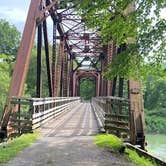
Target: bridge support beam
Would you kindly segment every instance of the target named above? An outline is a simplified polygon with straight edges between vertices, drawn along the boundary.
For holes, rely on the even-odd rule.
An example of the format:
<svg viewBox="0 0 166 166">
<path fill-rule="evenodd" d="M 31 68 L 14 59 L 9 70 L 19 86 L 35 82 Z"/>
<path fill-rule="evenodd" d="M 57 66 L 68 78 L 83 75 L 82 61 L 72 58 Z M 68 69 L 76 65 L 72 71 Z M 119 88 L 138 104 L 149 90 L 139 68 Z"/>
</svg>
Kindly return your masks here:
<svg viewBox="0 0 166 166">
<path fill-rule="evenodd" d="M 36 88 L 36 97 L 40 97 L 39 98 L 41 97 L 42 85 L 42 57 L 41 53 L 42 49 L 42 25 L 41 23 L 38 27 L 37 47 L 37 73 Z"/>
<path fill-rule="evenodd" d="M 60 89 L 62 86 L 63 77 L 62 79 L 63 75 L 62 77 L 63 70 L 63 66 L 62 68 L 63 63 L 64 49 L 64 41 L 62 38 L 60 41 L 59 53 L 57 58 L 56 73 L 56 78 L 55 93 L 54 91 L 55 96 L 60 96 L 62 95 L 62 91 L 60 91 Z"/>
<path fill-rule="evenodd" d="M 141 148 L 144 149 L 145 149 L 145 143 L 144 122 L 144 118 L 143 103 L 143 99 L 141 89 L 141 83 L 140 81 L 130 80 L 128 81 L 129 91 L 130 109 L 130 121 L 131 143 L 133 144 L 137 144 L 141 145 Z"/>
</svg>

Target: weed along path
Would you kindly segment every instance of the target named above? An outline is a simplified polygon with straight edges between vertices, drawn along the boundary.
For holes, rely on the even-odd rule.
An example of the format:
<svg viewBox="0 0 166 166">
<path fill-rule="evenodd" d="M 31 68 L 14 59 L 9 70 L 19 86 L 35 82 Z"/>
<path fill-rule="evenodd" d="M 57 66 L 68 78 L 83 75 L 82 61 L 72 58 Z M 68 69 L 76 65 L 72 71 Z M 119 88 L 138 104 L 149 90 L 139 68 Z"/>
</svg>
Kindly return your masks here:
<svg viewBox="0 0 166 166">
<path fill-rule="evenodd" d="M 89 103 L 82 103 L 74 108 L 69 112 L 62 117 L 53 120 L 47 124 L 42 127 L 41 131 L 41 135 L 34 144 L 24 150 L 16 157 L 3 166 L 116 166 L 114 165 L 121 166 L 134 166 L 134 164 L 119 156 L 119 154 L 111 152 L 104 148 L 100 148 L 95 145 L 94 140 L 94 134 L 98 133 L 98 129 L 94 115 L 92 111 Z"/>
</svg>

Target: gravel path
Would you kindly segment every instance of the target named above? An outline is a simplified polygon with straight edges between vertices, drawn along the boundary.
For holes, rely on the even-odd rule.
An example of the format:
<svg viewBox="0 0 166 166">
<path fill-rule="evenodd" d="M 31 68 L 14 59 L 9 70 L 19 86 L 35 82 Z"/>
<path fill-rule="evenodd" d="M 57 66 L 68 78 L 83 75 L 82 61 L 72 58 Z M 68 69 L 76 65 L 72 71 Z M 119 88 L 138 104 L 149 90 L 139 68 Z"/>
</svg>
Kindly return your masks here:
<svg viewBox="0 0 166 166">
<path fill-rule="evenodd" d="M 64 115 L 64 116 L 50 122 L 42 127 L 41 131 L 42 135 L 33 145 L 26 149 L 22 152 L 15 158 L 3 166 L 116 166 L 135 166 L 131 163 L 122 158 L 118 157 L 118 155 L 110 152 L 106 149 L 102 148 L 98 148 L 93 142 L 93 137 L 98 131 L 98 129 L 94 115 L 92 111 L 89 103 L 80 103 L 74 108 L 69 112 Z"/>
</svg>

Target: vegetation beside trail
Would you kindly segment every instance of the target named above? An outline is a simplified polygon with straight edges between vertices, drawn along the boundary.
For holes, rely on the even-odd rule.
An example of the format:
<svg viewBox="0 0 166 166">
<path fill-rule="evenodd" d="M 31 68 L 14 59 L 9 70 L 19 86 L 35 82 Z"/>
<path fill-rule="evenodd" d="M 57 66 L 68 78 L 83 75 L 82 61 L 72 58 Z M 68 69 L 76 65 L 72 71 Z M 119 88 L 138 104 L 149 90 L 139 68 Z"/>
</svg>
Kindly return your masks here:
<svg viewBox="0 0 166 166">
<path fill-rule="evenodd" d="M 0 164 L 4 163 L 8 161 L 14 157 L 21 151 L 25 148 L 32 144 L 40 135 L 39 133 L 35 133 L 31 134 L 25 134 L 6 143 L 4 143 L 0 144 Z"/>
<path fill-rule="evenodd" d="M 166 84 L 166 76 L 164 73 L 162 74 L 159 73 L 158 76 L 154 76 L 150 75 L 143 81 L 144 89 L 144 95 L 145 113 L 146 131 L 146 132 L 151 133 L 155 133 L 166 134 L 166 129 L 165 131 L 166 125 Z M 164 64 L 163 65 L 165 68 L 166 66 L 165 64 Z"/>
<path fill-rule="evenodd" d="M 96 135 L 94 139 L 96 145 L 100 147 L 104 147 L 109 148 L 113 151 L 117 153 L 123 157 L 124 157 L 136 164 L 140 166 L 156 166 L 156 164 L 149 160 L 144 157 L 140 157 L 137 152 L 128 148 L 125 148 L 125 151 L 122 156 L 121 154 L 123 153 L 120 154 L 119 151 L 122 147 L 123 143 L 122 142 L 119 138 L 114 135 L 110 134 L 98 134 L 100 135 Z"/>
</svg>

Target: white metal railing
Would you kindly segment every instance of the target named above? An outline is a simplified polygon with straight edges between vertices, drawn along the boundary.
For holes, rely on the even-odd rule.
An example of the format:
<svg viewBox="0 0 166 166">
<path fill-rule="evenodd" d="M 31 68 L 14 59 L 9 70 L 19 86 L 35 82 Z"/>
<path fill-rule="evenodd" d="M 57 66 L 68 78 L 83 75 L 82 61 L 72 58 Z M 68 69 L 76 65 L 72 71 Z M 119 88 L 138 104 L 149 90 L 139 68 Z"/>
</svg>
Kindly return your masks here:
<svg viewBox="0 0 166 166">
<path fill-rule="evenodd" d="M 11 116 L 11 126 L 13 125 L 16 129 L 17 130 L 18 128 L 19 133 L 29 132 L 27 131 L 32 130 L 39 128 L 40 126 L 53 118 L 54 118 L 70 110 L 72 106 L 76 104 L 80 101 L 80 97 L 61 97 L 37 98 L 17 97 L 12 97 L 11 100 L 11 106 L 17 108 L 14 110 L 16 110 Z"/>
</svg>

